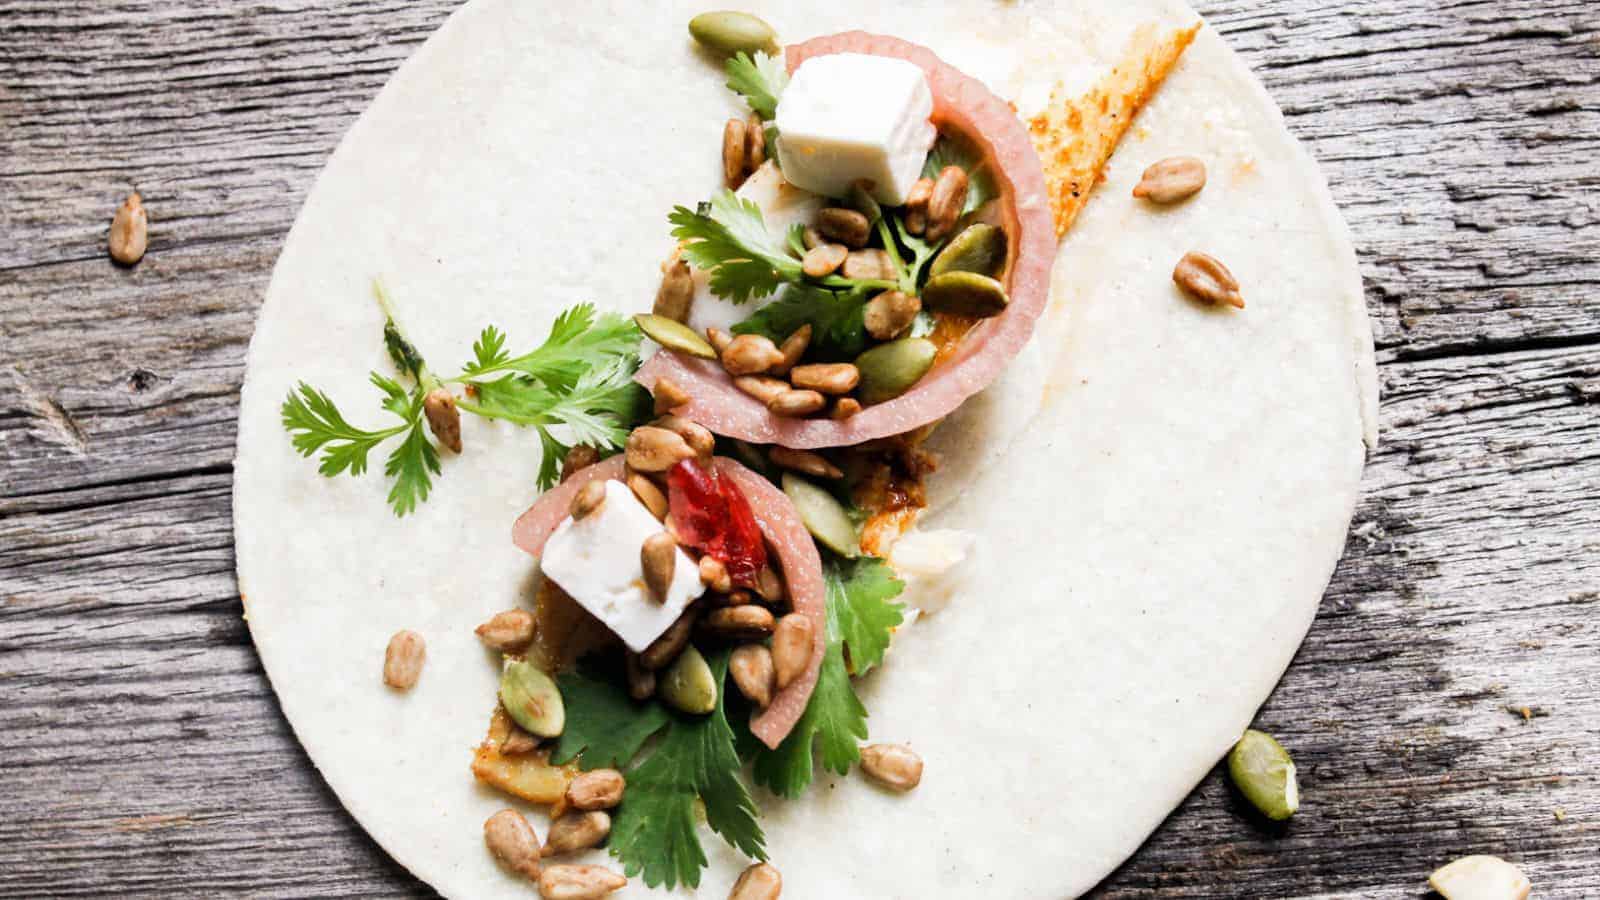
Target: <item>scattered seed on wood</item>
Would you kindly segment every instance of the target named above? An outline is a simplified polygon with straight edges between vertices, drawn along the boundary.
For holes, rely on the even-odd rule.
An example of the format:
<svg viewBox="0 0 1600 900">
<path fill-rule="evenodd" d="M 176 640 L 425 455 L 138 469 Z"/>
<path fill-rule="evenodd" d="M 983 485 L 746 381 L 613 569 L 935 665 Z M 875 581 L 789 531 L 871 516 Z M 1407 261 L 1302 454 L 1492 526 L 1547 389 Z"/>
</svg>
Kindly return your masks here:
<svg viewBox="0 0 1600 900">
<path fill-rule="evenodd" d="M 806 670 L 811 659 L 814 642 L 813 623 L 808 616 L 798 613 L 790 613 L 777 621 L 772 638 L 771 653 L 777 690 L 783 690 Z"/>
<path fill-rule="evenodd" d="M 609 835 L 611 824 L 610 816 L 604 811 L 595 810 L 586 812 L 573 812 L 562 815 L 551 823 L 542 853 L 544 857 L 577 852 L 598 846 Z"/>
<path fill-rule="evenodd" d="M 510 609 L 496 614 L 475 629 L 475 633 L 484 646 L 500 652 L 521 652 L 532 640 L 535 633 L 535 619 L 529 611 L 522 609 Z"/>
<path fill-rule="evenodd" d="M 742 872 L 730 891 L 729 900 L 779 900 L 782 886 L 782 879 L 778 869 L 769 863 L 758 863 L 747 868 Z"/>
<path fill-rule="evenodd" d="M 605 501 L 606 493 L 605 480 L 596 479 L 585 484 L 573 497 L 569 510 L 571 517 L 576 520 L 581 520 L 601 508 Z"/>
<path fill-rule="evenodd" d="M 875 781 L 895 791 L 906 792 L 915 788 L 920 782 L 923 770 L 923 762 L 919 755 L 904 745 L 892 744 L 875 744 L 861 748 L 860 765 L 863 772 Z"/>
<path fill-rule="evenodd" d="M 865 215 L 855 210 L 842 207 L 826 207 L 817 214 L 816 227 L 822 236 L 852 249 L 864 248 L 870 237 L 871 224 Z"/>
<path fill-rule="evenodd" d="M 1179 262 L 1173 271 L 1173 280 L 1182 289 L 1197 300 L 1212 305 L 1227 305 L 1237 308 L 1244 308 L 1245 303 L 1241 293 L 1239 283 L 1225 265 L 1215 258 L 1200 252 L 1189 252 Z"/>
<path fill-rule="evenodd" d="M 410 690 L 419 679 L 426 655 L 424 640 L 420 634 L 410 630 L 400 630 L 393 635 L 387 645 L 383 669 L 383 682 L 389 686 L 399 690 Z"/>
<path fill-rule="evenodd" d="M 130 266 L 136 264 L 146 252 L 148 243 L 148 214 L 137 191 L 129 194 L 115 212 L 108 236 L 108 251 L 116 262 Z"/>
<path fill-rule="evenodd" d="M 505 867 L 531 880 L 540 878 L 541 869 L 540 864 L 541 850 L 537 837 L 528 821 L 520 812 L 507 808 L 496 813 L 486 820 L 483 827 L 485 844 L 493 856 Z"/>
<path fill-rule="evenodd" d="M 730 658 L 729 670 L 740 693 L 761 709 L 768 706 L 775 690 L 775 675 L 772 655 L 768 648 L 760 644 L 742 644 L 734 650 Z"/>
<path fill-rule="evenodd" d="M 585 865 L 552 865 L 545 867 L 539 877 L 539 891 L 543 900 L 598 900 L 626 886 L 627 878 L 601 866 Z"/>
<path fill-rule="evenodd" d="M 671 262 L 666 268 L 652 308 L 653 313 L 681 323 L 687 321 L 691 308 L 694 295 L 694 285 L 691 271 L 686 260 L 680 258 Z"/>
<path fill-rule="evenodd" d="M 1164 159 L 1153 164 L 1144 171 L 1140 182 L 1133 188 L 1132 195 L 1137 198 L 1146 199 L 1157 204 L 1173 204 L 1192 197 L 1203 189 L 1207 182 L 1206 166 L 1199 158 L 1185 156 L 1177 156 Z"/>
<path fill-rule="evenodd" d="M 626 784 L 624 776 L 617 769 L 598 769 L 578 774 L 570 783 L 565 794 L 566 802 L 573 808 L 583 811 L 610 809 L 618 805 L 622 800 Z"/>
</svg>

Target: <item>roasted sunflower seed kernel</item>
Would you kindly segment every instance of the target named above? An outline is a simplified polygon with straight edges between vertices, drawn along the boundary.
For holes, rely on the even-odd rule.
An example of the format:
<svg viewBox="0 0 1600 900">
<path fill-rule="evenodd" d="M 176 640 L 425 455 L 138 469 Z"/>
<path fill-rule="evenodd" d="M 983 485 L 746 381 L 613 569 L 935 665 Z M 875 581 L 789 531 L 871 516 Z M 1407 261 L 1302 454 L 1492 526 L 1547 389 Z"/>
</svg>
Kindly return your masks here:
<svg viewBox="0 0 1600 900">
<path fill-rule="evenodd" d="M 387 645 L 383 669 L 383 680 L 386 685 L 399 690 L 408 690 L 417 684 L 426 657 L 425 644 L 421 635 L 411 630 L 401 630 L 394 634 Z"/>
<path fill-rule="evenodd" d="M 625 777 L 617 769 L 597 769 L 576 775 L 567 788 L 565 798 L 570 807 L 582 811 L 588 811 L 615 808 L 622 800 L 626 785 Z"/>
<path fill-rule="evenodd" d="M 920 178 L 913 185 L 907 196 L 905 215 L 906 230 L 912 234 L 921 235 L 926 231 L 928 206 L 934 187 L 934 180 L 929 178 Z"/>
<path fill-rule="evenodd" d="M 742 872 L 730 891 L 729 900 L 779 900 L 782 887 L 782 879 L 778 869 L 769 863 L 758 863 L 747 868 Z"/>
<path fill-rule="evenodd" d="M 148 214 L 142 203 L 142 198 L 136 191 L 128 195 L 114 214 L 108 237 L 108 251 L 116 262 L 130 266 L 136 264 L 146 252 L 148 244 Z"/>
<path fill-rule="evenodd" d="M 816 391 L 787 389 L 767 403 L 768 410 L 775 415 L 786 417 L 804 417 L 819 411 L 826 406 L 826 398 Z"/>
<path fill-rule="evenodd" d="M 771 567 L 767 566 L 758 571 L 754 589 L 764 602 L 775 604 L 782 602 L 786 596 L 783 581 Z"/>
<path fill-rule="evenodd" d="M 721 363 L 731 376 L 740 376 L 762 374 L 783 363 L 784 356 L 772 340 L 761 335 L 751 334 L 742 334 L 735 337 L 721 354 Z"/>
<path fill-rule="evenodd" d="M 836 420 L 844 420 L 852 417 L 861 411 L 863 405 L 853 397 L 841 397 L 836 399 L 830 413 L 830 417 Z"/>
<path fill-rule="evenodd" d="M 860 765 L 863 772 L 875 781 L 895 791 L 908 792 L 919 785 L 923 771 L 923 761 L 916 753 L 903 745 L 893 744 L 876 744 L 861 748 Z"/>
<path fill-rule="evenodd" d="M 691 607 L 648 647 L 639 654 L 639 663 L 645 669 L 651 671 L 659 671 L 674 661 L 688 643 L 696 618 L 695 610 Z"/>
<path fill-rule="evenodd" d="M 807 323 L 802 325 L 787 337 L 779 347 L 784 360 L 770 371 L 773 375 L 780 376 L 787 375 L 794 366 L 798 364 L 809 346 L 813 333 L 813 328 L 811 324 Z"/>
<path fill-rule="evenodd" d="M 641 546 L 641 566 L 644 580 L 652 598 L 658 603 L 665 602 L 674 575 L 677 553 L 677 543 L 671 534 L 660 532 L 646 539 Z"/>
<path fill-rule="evenodd" d="M 792 612 L 778 620 L 774 630 L 770 652 L 772 657 L 776 685 L 779 690 L 784 689 L 802 674 L 809 665 L 814 645 L 813 623 L 808 616 Z"/>
<path fill-rule="evenodd" d="M 775 675 L 772 655 L 767 647 L 756 643 L 739 645 L 730 656 L 729 670 L 739 692 L 758 707 L 763 709 L 769 705 L 775 689 Z"/>
<path fill-rule="evenodd" d="M 430 430 L 441 444 L 456 453 L 460 453 L 462 449 L 460 414 L 455 399 L 448 389 L 440 387 L 428 392 L 424 399 L 423 408 Z"/>
<path fill-rule="evenodd" d="M 637 471 L 647 473 L 667 471 L 680 462 L 693 458 L 697 455 L 680 434 L 669 430 L 652 426 L 640 426 L 629 435 L 625 452 L 627 465 Z"/>
<path fill-rule="evenodd" d="M 703 583 L 712 591 L 725 594 L 731 590 L 731 577 L 724 563 L 715 557 L 705 554 L 698 562 L 699 575 Z"/>
<path fill-rule="evenodd" d="M 802 235 L 802 242 L 805 249 L 810 250 L 827 243 L 827 241 L 815 226 L 805 226 Z"/>
<path fill-rule="evenodd" d="M 753 113 L 746 119 L 745 162 L 745 173 L 752 173 L 763 165 L 767 158 L 765 129 L 762 120 Z"/>
<path fill-rule="evenodd" d="M 769 405 L 781 395 L 791 389 L 789 383 L 781 379 L 768 376 L 742 376 L 734 379 L 735 386 L 741 391 L 753 397 L 765 405 Z"/>
<path fill-rule="evenodd" d="M 509 755 L 517 755 L 531 752 L 537 748 L 539 743 L 537 738 L 512 722 L 508 728 L 506 737 L 502 740 L 499 749 L 502 754 Z"/>
<path fill-rule="evenodd" d="M 807 251 L 802 260 L 802 271 L 808 278 L 821 279 L 833 274 L 844 264 L 849 251 L 843 244 L 825 243 Z"/>
<path fill-rule="evenodd" d="M 664 520 L 669 508 L 669 503 L 667 497 L 655 483 L 640 473 L 632 473 L 627 476 L 626 483 L 636 497 L 658 521 Z"/>
<path fill-rule="evenodd" d="M 746 147 L 747 127 L 744 119 L 730 118 L 725 125 L 722 141 L 722 161 L 726 187 L 736 189 L 743 183 L 746 171 Z"/>
<path fill-rule="evenodd" d="M 601 508 L 605 501 L 606 495 L 605 480 L 595 479 L 586 483 L 573 497 L 569 510 L 571 517 L 576 520 L 583 519 Z"/>
<path fill-rule="evenodd" d="M 521 652 L 532 640 L 535 633 L 535 619 L 531 613 L 523 609 L 510 609 L 496 614 L 475 629 L 475 633 L 484 646 L 500 652 Z"/>
<path fill-rule="evenodd" d="M 893 280 L 898 276 L 893 263 L 885 250 L 877 248 L 853 250 L 848 254 L 842 268 L 842 273 L 845 278 L 863 280 Z"/>
<path fill-rule="evenodd" d="M 539 891 L 543 900 L 598 900 L 626 886 L 627 878 L 603 867 L 590 865 L 552 865 L 544 867 L 539 877 Z"/>
<path fill-rule="evenodd" d="M 881 292 L 868 301 L 863 311 L 863 324 L 869 335 L 877 340 L 886 341 L 896 339 L 912 325 L 922 307 L 920 299 L 897 290 Z"/>
<path fill-rule="evenodd" d="M 583 444 L 576 444 L 568 450 L 563 460 L 561 472 L 561 480 L 565 481 L 578 471 L 597 462 L 599 458 L 599 453 L 594 447 Z"/>
<path fill-rule="evenodd" d="M 529 879 L 538 879 L 541 871 L 540 863 L 541 849 L 536 835 L 524 816 L 515 810 L 507 808 L 496 813 L 484 822 L 484 840 L 489 851 L 506 868 Z"/>
<path fill-rule="evenodd" d="M 715 435 L 708 429 L 698 423 L 686 418 L 669 414 L 658 419 L 651 424 L 678 434 L 695 453 L 704 460 L 708 460 L 715 449 Z"/>
<path fill-rule="evenodd" d="M 928 203 L 927 222 L 925 234 L 928 241 L 937 242 L 951 233 L 965 209 L 969 188 L 969 180 L 966 172 L 957 166 L 946 166 L 940 173 L 934 184 Z"/>
<path fill-rule="evenodd" d="M 796 450 L 780 446 L 773 446 L 769 452 L 769 458 L 774 465 L 820 478 L 837 479 L 843 476 L 843 472 L 818 453 L 812 451 Z"/>
<path fill-rule="evenodd" d="M 858 385 L 860 378 L 859 368 L 849 363 L 821 363 L 797 366 L 789 373 L 791 382 L 796 389 L 813 390 L 830 395 L 846 395 Z"/>
<path fill-rule="evenodd" d="M 1179 262 L 1173 271 L 1173 281 L 1193 298 L 1214 306 L 1225 305 L 1244 309 L 1245 303 L 1241 293 L 1239 283 L 1226 266 L 1214 257 L 1198 252 L 1189 252 Z"/>
<path fill-rule="evenodd" d="M 715 610 L 704 619 L 703 628 L 707 633 L 726 640 L 747 641 L 764 638 L 772 633 L 775 626 L 775 619 L 771 612 L 759 605 L 749 604 Z"/>
<path fill-rule="evenodd" d="M 573 812 L 560 816 L 551 823 L 542 853 L 544 857 L 578 852 L 598 846 L 609 834 L 611 827 L 611 817 L 604 811 L 595 810 L 586 812 Z"/>
<path fill-rule="evenodd" d="M 637 701 L 643 701 L 653 696 L 656 690 L 656 677 L 654 672 L 643 667 L 638 655 L 630 651 L 626 655 L 626 676 L 629 694 L 631 698 Z"/>
<path fill-rule="evenodd" d="M 733 340 L 733 336 L 727 332 L 714 327 L 707 327 L 706 332 L 707 340 L 711 345 L 716 353 L 719 355 L 726 350 Z"/>
<path fill-rule="evenodd" d="M 674 380 L 663 376 L 656 380 L 654 396 L 654 407 L 657 415 L 665 415 L 691 402 L 692 398 L 685 389 Z"/>
<path fill-rule="evenodd" d="M 816 224 L 818 230 L 824 237 L 853 249 L 864 248 L 870 237 L 871 224 L 866 216 L 855 210 L 842 207 L 826 207 L 818 213 Z"/>
<path fill-rule="evenodd" d="M 1207 181 L 1206 167 L 1200 159 L 1187 156 L 1176 156 L 1161 160 L 1147 168 L 1143 173 L 1141 180 L 1132 191 L 1132 196 L 1160 204 L 1173 204 L 1192 197 L 1203 189 Z"/>
<path fill-rule="evenodd" d="M 687 321 L 694 296 L 694 286 L 692 274 L 686 260 L 679 258 L 672 261 L 666 268 L 652 308 L 653 314 L 682 323 Z"/>
</svg>

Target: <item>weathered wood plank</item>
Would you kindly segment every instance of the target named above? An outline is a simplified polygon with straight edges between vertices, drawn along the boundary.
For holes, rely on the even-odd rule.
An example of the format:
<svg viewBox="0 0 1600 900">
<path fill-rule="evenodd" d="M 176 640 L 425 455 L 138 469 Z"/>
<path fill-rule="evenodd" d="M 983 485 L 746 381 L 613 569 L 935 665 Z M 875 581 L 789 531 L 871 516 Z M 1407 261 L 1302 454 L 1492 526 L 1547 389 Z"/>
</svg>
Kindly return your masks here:
<svg viewBox="0 0 1600 900">
<path fill-rule="evenodd" d="M 390 72 L 448 14 L 453 2 L 171 4 L 0 0 L 0 322 L 0 595 L 0 895 L 37 896 L 247 893 L 280 896 L 427 896 L 346 817 L 292 739 L 248 642 L 233 581 L 228 487 L 244 348 L 278 247 L 324 158 Z M 1312 634 L 1261 719 L 1297 752 L 1307 805 L 1285 833 L 1258 826 L 1215 774 L 1098 894 L 1105 897 L 1329 896 L 1415 898 L 1430 867 L 1469 850 L 1500 852 L 1524 862 L 1545 897 L 1600 896 L 1600 773 L 1600 634 L 1600 302 L 1600 167 L 1600 19 L 1580 0 L 1398 4 L 1374 0 L 1202 4 L 1261 75 L 1325 167 L 1356 234 L 1381 349 L 1385 443 L 1371 461 L 1355 529 Z M 102 248 L 109 211 L 130 186 L 144 191 L 154 221 L 151 255 L 133 271 L 106 262 Z"/>
</svg>

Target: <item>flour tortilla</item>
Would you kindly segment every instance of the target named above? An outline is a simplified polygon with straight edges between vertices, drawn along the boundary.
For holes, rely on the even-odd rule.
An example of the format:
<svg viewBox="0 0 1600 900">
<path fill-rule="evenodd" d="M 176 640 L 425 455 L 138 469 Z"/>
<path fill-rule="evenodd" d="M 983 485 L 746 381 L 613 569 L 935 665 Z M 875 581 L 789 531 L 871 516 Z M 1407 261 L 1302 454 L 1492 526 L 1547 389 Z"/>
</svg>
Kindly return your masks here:
<svg viewBox="0 0 1600 900">
<path fill-rule="evenodd" d="M 772 855 L 790 897 L 957 898 L 1061 897 L 1086 891 L 1129 855 L 1230 747 L 1295 653 L 1342 547 L 1374 414 L 1372 349 L 1353 252 L 1322 179 L 1246 68 L 1206 29 L 1113 159 L 1106 181 L 1061 248 L 1051 308 L 1033 342 L 1001 382 L 967 405 L 935 437 L 946 460 L 925 525 L 977 534 L 964 593 L 898 635 L 888 663 L 861 684 L 874 739 L 907 742 L 927 760 L 918 791 L 892 797 L 859 778 L 822 778 L 803 800 L 782 803 L 758 791 Z M 401 68 L 335 152 L 288 239 L 259 319 L 243 395 L 234 501 L 239 577 L 252 632 L 284 710 L 310 756 L 352 814 L 400 863 L 450 897 L 530 897 L 534 889 L 497 868 L 482 846 L 481 822 L 509 799 L 475 784 L 466 766 L 487 722 L 498 669 L 471 629 L 496 611 L 532 600 L 533 564 L 509 542 L 510 523 L 533 501 L 538 443 L 530 433 L 468 419 L 463 457 L 447 457 L 432 499 L 403 521 L 389 514 L 382 477 L 325 479 L 291 450 L 276 408 L 300 378 L 327 390 L 357 423 L 380 422 L 365 372 L 387 369 L 368 282 L 382 275 L 420 348 L 441 371 L 461 364 L 479 328 L 496 322 L 522 347 L 538 341 L 557 311 L 585 298 L 628 311 L 646 308 L 670 245 L 664 214 L 714 189 L 721 121 L 740 110 L 711 63 L 688 45 L 683 26 L 700 4 L 476 2 L 465 6 Z M 801 12 L 776 4 L 752 4 L 788 41 L 859 26 L 925 44 L 1029 110 L 1058 78 L 1087 87 L 1142 21 L 1192 22 L 1188 8 L 1158 1 L 1036 5 L 942 2 L 843 4 Z M 1243 283 L 1248 309 L 1215 313 L 1182 300 L 1169 281 L 1173 261 L 1192 248 L 1223 258 Z M 1128 197 L 1144 165 L 1177 152 L 1207 159 L 1211 185 L 1188 205 L 1159 211 Z M 426 636 L 429 663 L 409 695 L 380 685 L 383 645 L 400 627 Z M 723 897 L 744 862 L 708 831 L 703 897 Z M 636 882 L 622 896 L 656 896 Z"/>
</svg>

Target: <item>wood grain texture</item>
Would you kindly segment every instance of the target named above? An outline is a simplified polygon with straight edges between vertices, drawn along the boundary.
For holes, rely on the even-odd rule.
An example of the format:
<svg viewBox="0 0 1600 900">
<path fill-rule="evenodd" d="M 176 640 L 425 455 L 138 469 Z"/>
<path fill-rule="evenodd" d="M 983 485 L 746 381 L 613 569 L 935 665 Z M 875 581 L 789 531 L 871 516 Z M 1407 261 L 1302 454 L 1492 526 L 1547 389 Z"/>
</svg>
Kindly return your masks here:
<svg viewBox="0 0 1600 900">
<path fill-rule="evenodd" d="M 0 0 L 0 499 L 0 896 L 428 896 L 342 812 L 283 721 L 246 634 L 233 575 L 229 496 L 238 389 L 253 319 L 281 242 L 327 155 L 391 71 L 455 6 L 444 0 L 363 0 L 347 3 Z M 1371 460 L 1351 539 L 1308 641 L 1259 720 L 1297 754 L 1306 805 L 1286 830 L 1255 822 L 1215 772 L 1134 858 L 1097 891 L 1099 897 L 1422 897 L 1428 870 L 1464 852 L 1497 852 L 1525 865 L 1540 897 L 1600 897 L 1600 292 L 1600 16 L 1586 0 L 1423 3 L 1386 0 L 1214 0 L 1201 7 L 1259 73 L 1326 170 L 1355 235 L 1380 349 L 1384 443 Z M 135 187 L 151 210 L 151 251 L 136 269 L 116 268 L 103 252 L 110 212 Z"/>
</svg>

